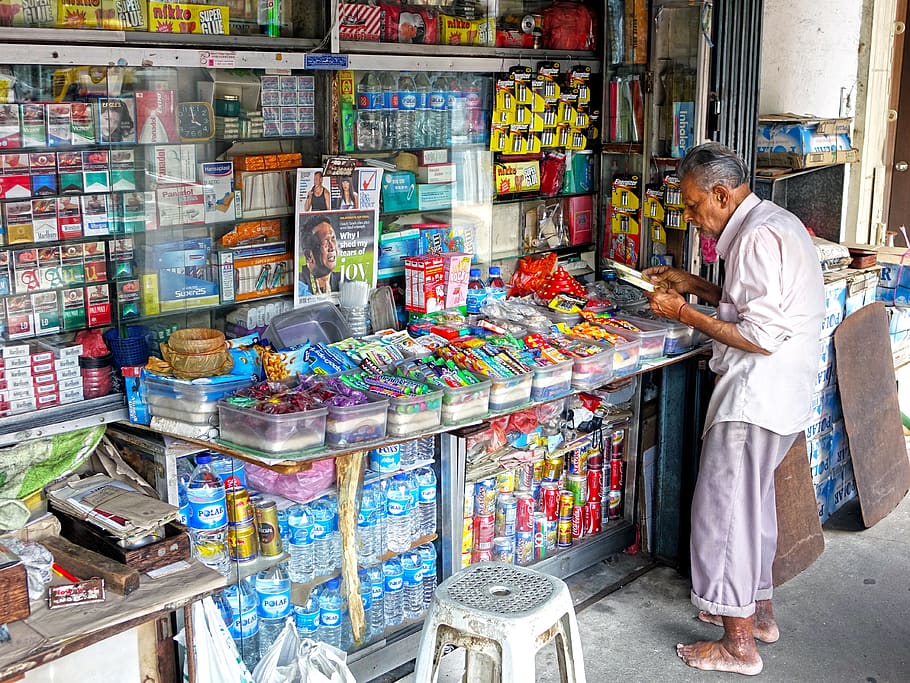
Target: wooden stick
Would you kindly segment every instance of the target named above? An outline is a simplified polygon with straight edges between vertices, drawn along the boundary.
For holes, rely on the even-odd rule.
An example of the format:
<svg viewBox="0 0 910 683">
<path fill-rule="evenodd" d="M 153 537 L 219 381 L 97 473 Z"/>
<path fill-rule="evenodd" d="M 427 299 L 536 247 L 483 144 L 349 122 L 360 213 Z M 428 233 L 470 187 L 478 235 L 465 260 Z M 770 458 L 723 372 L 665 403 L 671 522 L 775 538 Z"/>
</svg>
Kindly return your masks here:
<svg viewBox="0 0 910 683">
<path fill-rule="evenodd" d="M 362 642 L 366 625 L 358 572 L 356 536 L 357 526 L 357 493 L 362 477 L 364 454 L 362 450 L 336 458 L 336 465 L 338 496 L 338 520 L 342 541 L 342 569 L 343 589 L 347 595 L 349 612 L 354 639 L 356 643 Z"/>
</svg>

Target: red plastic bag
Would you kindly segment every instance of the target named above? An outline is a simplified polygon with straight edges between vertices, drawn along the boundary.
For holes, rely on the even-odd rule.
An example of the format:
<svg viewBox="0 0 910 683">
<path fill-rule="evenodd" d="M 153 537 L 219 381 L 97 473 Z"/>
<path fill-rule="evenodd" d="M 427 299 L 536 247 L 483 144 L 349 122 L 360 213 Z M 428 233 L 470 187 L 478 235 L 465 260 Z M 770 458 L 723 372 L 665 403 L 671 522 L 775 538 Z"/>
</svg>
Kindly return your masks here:
<svg viewBox="0 0 910 683">
<path fill-rule="evenodd" d="M 421 44 L 438 44 L 438 12 L 434 8 L 387 4 L 380 4 L 383 14 L 383 27 L 382 42 L 389 42 Z"/>
<path fill-rule="evenodd" d="M 543 47 L 549 49 L 582 50 L 596 50 L 596 37 L 594 32 L 595 18 L 593 12 L 588 8 L 578 3 L 572 2 L 557 2 L 541 11 L 542 17 Z"/>
<path fill-rule="evenodd" d="M 554 252 L 539 258 L 528 256 L 520 259 L 518 267 L 513 273 L 509 283 L 509 296 L 513 297 L 524 296 L 536 292 L 539 287 L 550 278 L 556 268 L 557 256 Z"/>
</svg>

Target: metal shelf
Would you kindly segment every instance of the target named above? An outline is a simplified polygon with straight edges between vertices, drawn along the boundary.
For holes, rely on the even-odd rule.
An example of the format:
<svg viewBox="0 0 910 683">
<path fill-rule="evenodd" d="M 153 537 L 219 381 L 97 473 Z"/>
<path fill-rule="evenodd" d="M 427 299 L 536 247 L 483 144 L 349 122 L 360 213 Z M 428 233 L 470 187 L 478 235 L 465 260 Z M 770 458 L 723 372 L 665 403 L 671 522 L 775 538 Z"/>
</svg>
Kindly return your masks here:
<svg viewBox="0 0 910 683">
<path fill-rule="evenodd" d="M 123 394 L 113 394 L 72 404 L 66 404 L 0 419 L 0 447 L 13 445 L 23 441 L 51 436 L 77 430 L 128 419 L 128 413 L 125 406 Z"/>
</svg>

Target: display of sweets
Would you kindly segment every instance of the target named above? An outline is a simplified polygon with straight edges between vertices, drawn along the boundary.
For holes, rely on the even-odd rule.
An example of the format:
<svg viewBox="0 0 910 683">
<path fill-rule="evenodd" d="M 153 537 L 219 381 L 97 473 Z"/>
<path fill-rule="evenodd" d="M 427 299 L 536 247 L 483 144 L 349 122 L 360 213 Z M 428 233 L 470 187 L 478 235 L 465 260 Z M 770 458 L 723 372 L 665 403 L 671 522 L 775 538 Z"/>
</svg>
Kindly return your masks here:
<svg viewBox="0 0 910 683">
<path fill-rule="evenodd" d="M 542 560 L 588 536 L 599 533 L 609 521 L 621 517 L 625 447 L 625 429 L 614 429 L 601 450 L 590 434 L 570 444 L 560 455 L 542 456 L 501 472 L 496 476 L 466 485 L 462 557 L 462 565 L 491 560 L 526 565 Z"/>
</svg>

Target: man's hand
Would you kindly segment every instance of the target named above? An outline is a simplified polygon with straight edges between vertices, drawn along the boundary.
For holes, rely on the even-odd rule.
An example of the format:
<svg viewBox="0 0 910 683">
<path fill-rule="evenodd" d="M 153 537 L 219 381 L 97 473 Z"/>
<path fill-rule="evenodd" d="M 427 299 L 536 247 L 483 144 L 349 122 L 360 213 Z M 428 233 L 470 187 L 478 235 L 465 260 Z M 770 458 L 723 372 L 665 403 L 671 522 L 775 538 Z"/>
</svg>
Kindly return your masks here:
<svg viewBox="0 0 910 683">
<path fill-rule="evenodd" d="M 657 266 L 648 268 L 643 271 L 643 276 L 648 280 L 655 284 L 658 289 L 662 288 L 667 289 L 683 294 L 690 293 L 692 277 L 689 273 L 681 269 L 668 266 Z"/>
<path fill-rule="evenodd" d="M 674 320 L 679 320 L 679 311 L 687 301 L 676 291 L 671 289 L 657 289 L 653 292 L 644 292 L 644 296 L 650 301 L 650 306 L 653 312 L 663 318 Z"/>
</svg>

